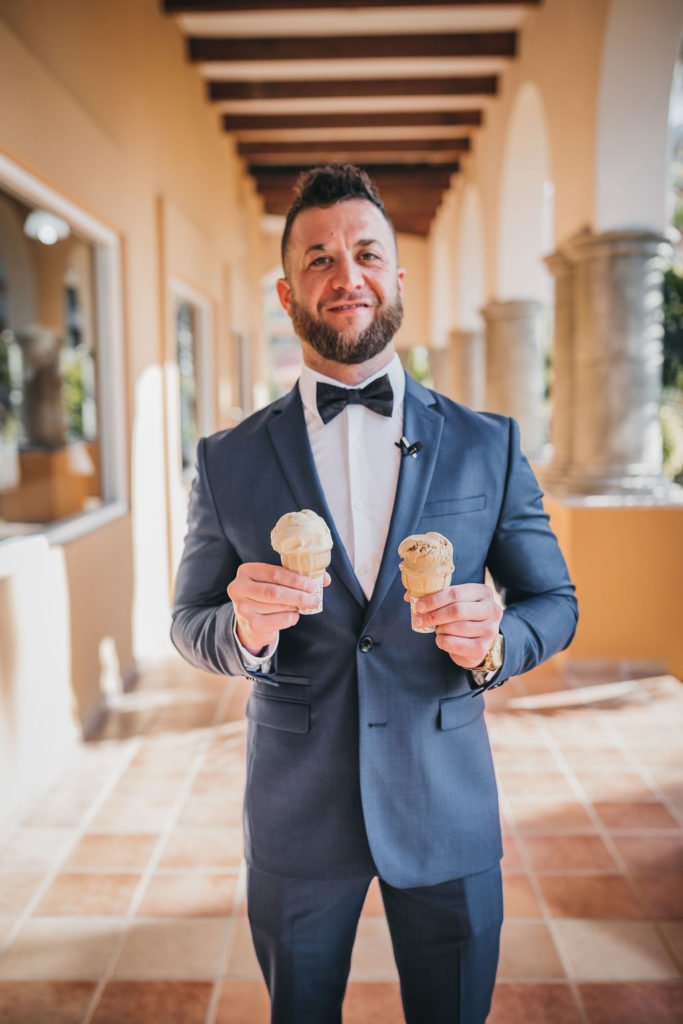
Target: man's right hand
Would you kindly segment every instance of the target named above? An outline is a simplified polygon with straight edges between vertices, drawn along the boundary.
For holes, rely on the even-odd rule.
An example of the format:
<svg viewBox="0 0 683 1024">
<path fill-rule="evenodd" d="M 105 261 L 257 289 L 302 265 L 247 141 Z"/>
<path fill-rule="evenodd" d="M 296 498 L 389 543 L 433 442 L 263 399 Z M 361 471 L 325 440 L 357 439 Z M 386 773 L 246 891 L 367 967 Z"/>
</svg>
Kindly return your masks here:
<svg viewBox="0 0 683 1024">
<path fill-rule="evenodd" d="M 262 649 L 276 642 L 280 630 L 292 627 L 299 621 L 299 609 L 316 608 L 318 601 L 315 581 L 285 568 L 265 563 L 243 563 L 238 569 L 236 576 L 226 589 L 235 611 L 237 637 L 240 642 L 251 654 L 258 656 Z M 328 585 L 331 581 L 329 574 L 325 572 L 324 585 Z"/>
</svg>

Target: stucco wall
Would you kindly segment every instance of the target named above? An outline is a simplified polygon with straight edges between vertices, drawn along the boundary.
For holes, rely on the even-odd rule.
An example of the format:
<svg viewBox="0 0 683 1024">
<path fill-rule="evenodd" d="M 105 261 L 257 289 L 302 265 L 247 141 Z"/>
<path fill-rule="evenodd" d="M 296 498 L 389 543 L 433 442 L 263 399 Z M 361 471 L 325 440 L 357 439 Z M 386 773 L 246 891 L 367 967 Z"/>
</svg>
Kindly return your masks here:
<svg viewBox="0 0 683 1024">
<path fill-rule="evenodd" d="M 168 514 L 173 495 L 167 493 L 165 468 L 173 456 L 164 422 L 165 361 L 173 358 L 168 280 L 175 275 L 193 283 L 213 305 L 215 346 L 228 346 L 231 328 L 240 327 L 258 343 L 257 289 L 260 203 L 229 138 L 222 135 L 196 70 L 186 62 L 183 39 L 173 21 L 162 16 L 157 0 L 123 0 L 115 4 L 94 4 L 86 0 L 0 0 L 0 145 L 7 156 L 115 230 L 122 240 L 127 418 L 131 515 L 63 547 L 61 601 L 51 617 L 59 637 L 31 651 L 30 685 L 38 702 L 43 691 L 62 694 L 61 708 L 73 706 L 77 722 L 88 721 L 100 703 L 100 642 L 111 638 L 123 672 L 131 670 L 135 659 L 166 651 L 170 584 Z M 27 688 L 25 642 L 35 638 L 23 618 L 32 615 L 28 605 L 11 598 L 15 625 L 12 658 L 2 660 L 3 729 L 25 753 L 39 740 L 44 771 L 26 783 L 34 788 L 67 745 L 67 716 L 55 717 L 55 734 L 51 740 L 5 713 L 18 689 Z M 20 577 L 22 590 L 41 594 L 53 568 L 54 554 L 46 545 L 37 546 L 23 560 L 18 546 L 3 584 L 5 604 L 16 591 L 13 580 Z M 222 409 L 232 399 L 233 353 L 217 351 L 224 380 Z M 64 671 L 55 667 L 54 645 L 67 652 Z M 0 565 L 8 566 L 10 541 L 0 547 Z M 6 809 L 0 796 L 0 819 Z"/>
</svg>

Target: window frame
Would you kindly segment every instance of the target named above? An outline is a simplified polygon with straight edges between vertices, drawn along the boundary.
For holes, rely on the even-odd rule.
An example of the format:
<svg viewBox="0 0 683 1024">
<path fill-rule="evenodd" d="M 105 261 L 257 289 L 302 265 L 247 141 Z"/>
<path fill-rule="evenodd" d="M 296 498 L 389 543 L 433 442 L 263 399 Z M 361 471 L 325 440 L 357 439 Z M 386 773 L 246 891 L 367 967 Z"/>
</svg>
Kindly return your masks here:
<svg viewBox="0 0 683 1024">
<path fill-rule="evenodd" d="M 127 431 L 125 389 L 121 239 L 119 233 L 28 171 L 0 151 L 0 189 L 5 189 L 23 202 L 43 207 L 64 218 L 75 231 L 94 246 L 97 347 L 97 399 L 98 437 L 101 473 L 101 506 L 40 526 L 29 534 L 22 532 L 0 539 L 0 550 L 30 537 L 45 537 L 51 546 L 69 543 L 129 514 Z"/>
</svg>

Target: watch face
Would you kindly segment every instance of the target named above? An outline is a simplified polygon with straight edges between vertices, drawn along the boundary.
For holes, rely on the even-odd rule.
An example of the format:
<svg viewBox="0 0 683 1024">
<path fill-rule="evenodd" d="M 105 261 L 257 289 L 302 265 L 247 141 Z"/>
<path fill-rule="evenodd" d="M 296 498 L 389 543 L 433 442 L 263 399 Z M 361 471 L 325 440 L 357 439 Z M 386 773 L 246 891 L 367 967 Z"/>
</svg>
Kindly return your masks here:
<svg viewBox="0 0 683 1024">
<path fill-rule="evenodd" d="M 498 634 L 487 657 L 491 669 L 497 669 L 501 667 L 503 662 L 503 638 L 502 634 Z"/>
</svg>

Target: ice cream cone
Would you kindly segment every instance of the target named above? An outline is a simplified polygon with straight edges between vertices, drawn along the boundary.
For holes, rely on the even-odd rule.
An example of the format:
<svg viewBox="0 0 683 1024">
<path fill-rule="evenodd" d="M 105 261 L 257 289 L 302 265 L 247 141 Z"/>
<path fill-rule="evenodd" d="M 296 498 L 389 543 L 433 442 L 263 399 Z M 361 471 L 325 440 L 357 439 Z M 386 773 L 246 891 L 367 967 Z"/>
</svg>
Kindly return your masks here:
<svg viewBox="0 0 683 1024">
<path fill-rule="evenodd" d="M 409 595 L 411 608 L 411 621 L 413 630 L 422 633 L 433 633 L 435 628 L 416 626 L 414 622 L 415 606 L 420 598 L 446 589 L 450 584 L 454 568 L 452 543 L 436 531 L 423 534 L 409 536 L 399 545 L 398 553 L 403 560 L 400 566 L 402 582 Z"/>
<path fill-rule="evenodd" d="M 324 573 L 331 560 L 332 542 L 331 534 L 324 520 L 311 510 L 305 509 L 298 512 L 288 513 L 281 517 L 271 532 L 271 545 L 280 554 L 282 565 L 286 568 L 315 580 L 317 587 L 318 606 L 312 609 L 300 609 L 300 614 L 315 614 L 323 610 L 323 589 Z"/>
</svg>

